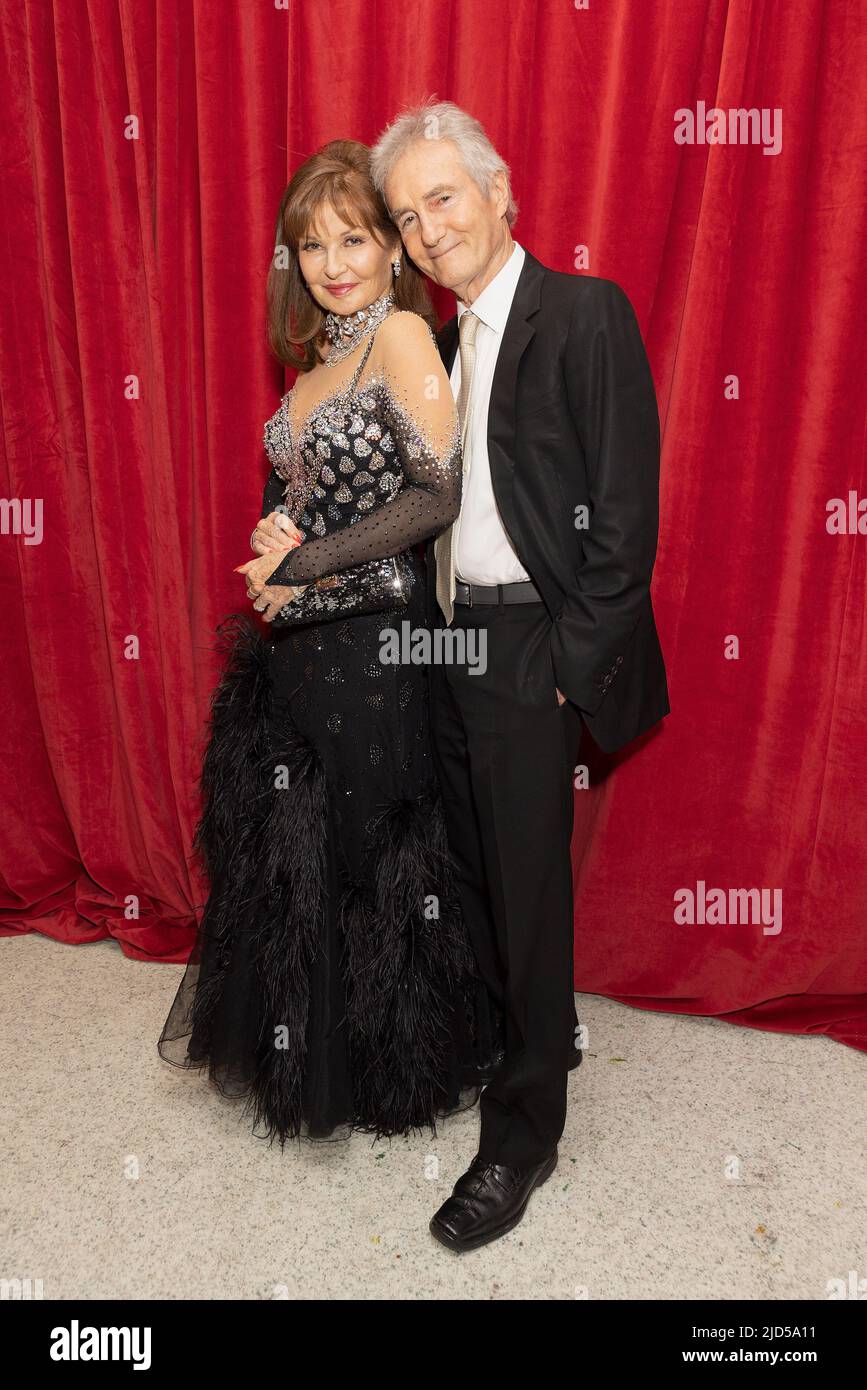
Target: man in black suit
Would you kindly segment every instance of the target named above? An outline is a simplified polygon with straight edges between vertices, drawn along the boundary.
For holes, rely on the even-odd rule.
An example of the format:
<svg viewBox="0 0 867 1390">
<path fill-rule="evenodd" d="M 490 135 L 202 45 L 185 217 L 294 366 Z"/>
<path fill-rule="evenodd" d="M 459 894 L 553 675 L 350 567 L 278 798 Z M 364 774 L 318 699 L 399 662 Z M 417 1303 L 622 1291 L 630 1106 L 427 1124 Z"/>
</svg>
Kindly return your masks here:
<svg viewBox="0 0 867 1390">
<path fill-rule="evenodd" d="M 516 213 L 507 168 L 475 119 L 448 102 L 406 112 L 384 133 L 372 154 L 372 173 L 414 264 L 458 297 L 458 314 L 440 331 L 439 344 L 461 417 L 464 459 L 463 499 L 458 521 L 427 547 L 432 620 L 483 631 L 488 653 L 484 673 L 459 664 L 431 668 L 431 714 L 451 850 L 457 863 L 464 911 L 481 973 L 505 1017 L 504 1061 L 482 1094 L 479 1152 L 431 1223 L 432 1234 L 455 1251 L 469 1250 L 501 1236 L 521 1220 L 532 1192 L 553 1172 L 565 1122 L 567 1072 L 574 1057 L 573 908 L 570 850 L 575 767 L 583 722 L 601 749 L 614 752 L 669 713 L 666 677 L 649 591 L 658 531 L 659 422 L 652 377 L 633 310 L 625 293 L 612 281 L 551 271 L 511 238 Z"/>
</svg>

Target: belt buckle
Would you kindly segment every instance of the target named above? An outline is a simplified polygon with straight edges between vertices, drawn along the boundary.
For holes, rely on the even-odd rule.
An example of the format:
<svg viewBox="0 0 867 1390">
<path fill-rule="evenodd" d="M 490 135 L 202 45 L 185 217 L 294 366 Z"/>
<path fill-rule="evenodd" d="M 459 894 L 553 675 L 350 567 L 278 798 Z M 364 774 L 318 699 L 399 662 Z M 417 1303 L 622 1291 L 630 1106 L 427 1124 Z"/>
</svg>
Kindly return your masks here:
<svg viewBox="0 0 867 1390">
<path fill-rule="evenodd" d="M 468 607 L 473 608 L 473 594 L 472 592 L 473 586 L 471 582 L 466 582 L 467 591 L 468 595 Z"/>
</svg>

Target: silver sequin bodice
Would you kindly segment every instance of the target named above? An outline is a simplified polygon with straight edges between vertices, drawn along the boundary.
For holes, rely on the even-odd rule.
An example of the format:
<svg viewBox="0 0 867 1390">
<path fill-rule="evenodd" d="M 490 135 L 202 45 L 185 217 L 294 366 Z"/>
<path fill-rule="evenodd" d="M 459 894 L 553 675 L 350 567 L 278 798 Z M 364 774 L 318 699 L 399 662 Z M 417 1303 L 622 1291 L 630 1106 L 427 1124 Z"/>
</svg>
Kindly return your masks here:
<svg viewBox="0 0 867 1390">
<path fill-rule="evenodd" d="M 439 403 L 432 409 L 417 395 L 430 381 L 429 358 L 409 355 L 399 359 L 398 368 L 381 365 L 365 378 L 363 373 L 374 341 L 371 337 L 350 380 L 323 397 L 303 420 L 295 422 L 291 408 L 295 388 L 285 395 L 264 429 L 264 444 L 273 468 L 263 503 L 263 514 L 282 503 L 302 533 L 302 542 L 272 573 L 274 585 L 305 583 L 370 560 L 397 555 L 415 543 L 436 535 L 458 515 L 461 491 L 461 455 L 458 419 L 450 395 L 445 413 Z M 429 432 L 433 419 L 437 421 L 436 439 Z"/>
<path fill-rule="evenodd" d="M 277 411 L 265 424 L 264 443 L 273 467 L 285 484 L 285 504 L 300 529 L 319 537 L 354 522 L 381 502 L 390 500 L 403 485 L 402 469 L 392 433 L 385 421 L 381 398 L 383 387 L 372 383 L 353 396 L 348 387 L 323 400 L 306 420 L 297 441 L 294 436 L 288 405 L 291 392 L 284 396 Z"/>
</svg>

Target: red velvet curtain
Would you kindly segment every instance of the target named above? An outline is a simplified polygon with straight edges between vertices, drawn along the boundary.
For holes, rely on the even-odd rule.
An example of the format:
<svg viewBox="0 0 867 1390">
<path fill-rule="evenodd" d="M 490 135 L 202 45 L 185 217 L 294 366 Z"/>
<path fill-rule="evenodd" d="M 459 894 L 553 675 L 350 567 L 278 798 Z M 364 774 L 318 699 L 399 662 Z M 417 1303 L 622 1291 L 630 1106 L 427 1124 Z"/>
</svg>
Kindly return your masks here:
<svg viewBox="0 0 867 1390">
<path fill-rule="evenodd" d="M 857 0 L 608 0 L 318 0 L 21 0 L 1 12 L 3 197 L 0 380 L 6 505 L 2 541 L 4 778 L 2 929 L 79 942 L 112 936 L 132 958 L 183 960 L 206 891 L 190 855 L 208 699 L 218 671 L 214 627 L 227 612 L 248 608 L 239 577 L 266 474 L 261 429 L 286 384 L 264 341 L 264 287 L 279 197 L 295 164 L 331 137 L 374 139 L 401 106 L 436 94 L 477 114 L 510 165 L 520 212 L 514 235 L 548 265 L 570 271 L 585 246 L 588 270 L 623 284 L 639 316 L 655 377 L 663 429 L 660 544 L 653 593 L 670 679 L 672 714 L 643 743 L 607 760 L 585 744 L 591 787 L 576 791 L 576 987 L 656 1010 L 719 1015 L 749 1026 L 826 1034 L 867 1050 L 867 823 L 863 814 L 867 665 L 864 534 L 857 534 L 857 501 L 864 497 L 865 142 L 863 5 Z M 782 146 L 675 142 L 676 111 L 698 106 L 780 111 Z M 753 921 L 680 923 L 676 895 L 701 886 L 782 894 L 781 931 Z M 828 531 L 828 502 L 851 497 L 855 529 Z"/>
</svg>

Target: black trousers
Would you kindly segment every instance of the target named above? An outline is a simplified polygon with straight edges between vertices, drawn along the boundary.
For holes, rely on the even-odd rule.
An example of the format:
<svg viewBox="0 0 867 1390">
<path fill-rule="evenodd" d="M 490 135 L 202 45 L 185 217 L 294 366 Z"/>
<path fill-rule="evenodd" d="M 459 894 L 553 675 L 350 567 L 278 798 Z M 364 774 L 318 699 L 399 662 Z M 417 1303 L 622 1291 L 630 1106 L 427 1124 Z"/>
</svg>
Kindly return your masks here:
<svg viewBox="0 0 867 1390">
<path fill-rule="evenodd" d="M 443 792 L 449 846 L 457 866 L 463 909 L 479 967 L 488 990 L 505 1014 L 505 1064 L 482 1093 L 479 1153 L 484 1161 L 524 1167 L 541 1160 L 555 1146 L 565 1126 L 568 1062 L 574 1056 L 573 903 L 570 846 L 573 818 L 573 770 L 577 761 L 582 726 L 579 711 L 567 701 L 559 706 L 549 644 L 551 620 L 543 603 L 455 606 L 453 627 L 476 628 L 476 644 L 486 640 L 486 671 L 474 674 L 470 663 L 430 666 L 433 745 Z"/>
</svg>

